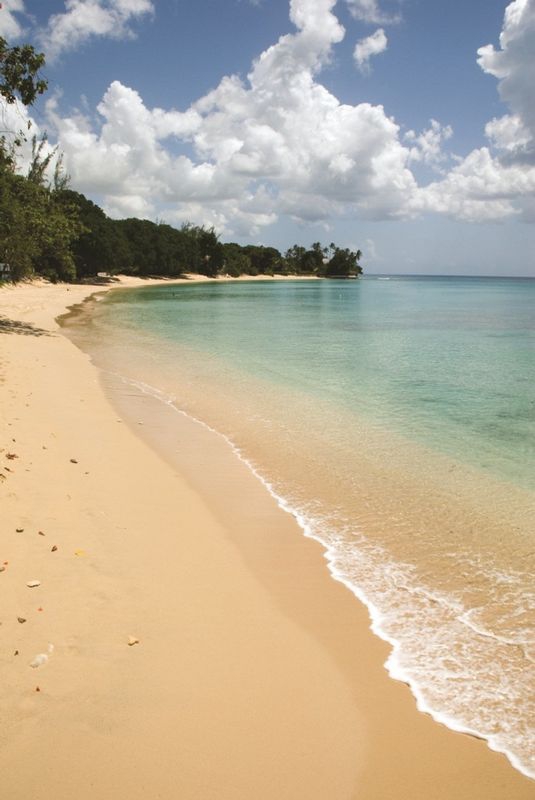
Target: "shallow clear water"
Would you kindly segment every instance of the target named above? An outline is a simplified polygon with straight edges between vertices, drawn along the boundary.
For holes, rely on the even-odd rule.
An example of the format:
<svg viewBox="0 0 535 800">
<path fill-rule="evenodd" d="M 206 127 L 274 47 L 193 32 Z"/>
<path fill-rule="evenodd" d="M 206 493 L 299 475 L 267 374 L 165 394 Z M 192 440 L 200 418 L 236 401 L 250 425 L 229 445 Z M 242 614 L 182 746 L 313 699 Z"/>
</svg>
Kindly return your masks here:
<svg viewBox="0 0 535 800">
<path fill-rule="evenodd" d="M 388 666 L 393 675 L 409 682 L 420 706 L 452 727 L 483 735 L 527 774 L 535 775 L 532 590 L 535 501 L 535 280 L 394 277 L 388 280 L 222 283 L 156 287 L 113 293 L 94 305 L 89 322 L 71 328 L 72 335 L 103 366 L 160 395 L 227 436 L 272 490 L 298 517 L 307 533 L 325 543 L 332 572 L 369 605 L 375 630 L 395 647 Z"/>
</svg>

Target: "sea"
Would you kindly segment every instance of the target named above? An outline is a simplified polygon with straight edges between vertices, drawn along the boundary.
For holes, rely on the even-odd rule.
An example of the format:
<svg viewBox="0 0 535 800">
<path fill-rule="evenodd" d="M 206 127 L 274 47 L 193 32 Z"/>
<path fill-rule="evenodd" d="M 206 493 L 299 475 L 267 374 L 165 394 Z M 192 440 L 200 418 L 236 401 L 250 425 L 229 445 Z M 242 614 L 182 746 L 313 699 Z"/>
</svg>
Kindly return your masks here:
<svg viewBox="0 0 535 800">
<path fill-rule="evenodd" d="M 322 543 L 330 573 L 368 606 L 373 631 L 392 645 L 386 670 L 410 686 L 419 709 L 453 729 L 484 738 L 492 749 L 505 753 L 515 768 L 535 779 L 535 280 L 457 277 L 371 276 L 354 280 L 219 281 L 120 289 L 92 299 L 84 312 L 67 319 L 66 330 L 100 368 L 134 390 L 148 394 L 223 436 L 285 510 L 294 515 L 305 534 Z"/>
</svg>

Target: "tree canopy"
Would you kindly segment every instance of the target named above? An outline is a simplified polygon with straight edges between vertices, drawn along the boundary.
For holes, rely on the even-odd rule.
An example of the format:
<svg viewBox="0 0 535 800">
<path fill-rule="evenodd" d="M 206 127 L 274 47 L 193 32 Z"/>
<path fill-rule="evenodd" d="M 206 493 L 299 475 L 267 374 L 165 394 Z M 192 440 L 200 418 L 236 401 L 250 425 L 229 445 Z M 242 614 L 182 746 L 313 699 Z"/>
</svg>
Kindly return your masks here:
<svg viewBox="0 0 535 800">
<path fill-rule="evenodd" d="M 0 36 L 0 95 L 6 103 L 12 104 L 19 98 L 23 104 L 27 106 L 33 104 L 37 96 L 42 94 L 46 91 L 48 84 L 46 80 L 40 76 L 40 71 L 45 63 L 45 57 L 43 53 L 36 52 L 32 46 L 27 44 L 20 46 L 11 47 L 4 38 Z"/>
</svg>

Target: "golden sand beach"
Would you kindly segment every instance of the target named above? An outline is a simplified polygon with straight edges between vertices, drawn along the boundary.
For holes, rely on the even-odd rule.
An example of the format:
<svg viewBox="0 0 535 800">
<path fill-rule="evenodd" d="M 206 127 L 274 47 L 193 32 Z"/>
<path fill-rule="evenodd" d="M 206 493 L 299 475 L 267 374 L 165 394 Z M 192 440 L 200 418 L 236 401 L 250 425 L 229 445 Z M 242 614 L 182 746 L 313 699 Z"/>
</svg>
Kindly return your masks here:
<svg viewBox="0 0 535 800">
<path fill-rule="evenodd" d="M 418 711 L 408 687 L 389 678 L 383 666 L 389 647 L 370 632 L 367 612 L 345 587 L 331 579 L 318 544 L 304 538 L 300 529 L 218 436 L 174 416 L 175 431 L 184 453 L 202 450 L 205 459 L 220 466 L 221 482 L 205 486 L 178 471 L 158 448 L 148 443 L 145 426 L 166 430 L 165 409 L 149 397 L 126 400 L 123 415 L 110 403 L 94 365 L 60 331 L 55 318 L 101 287 L 37 283 L 0 289 L 0 660 L 1 703 L 0 762 L 2 797 L 6 800 L 123 800 L 409 800 L 525 800 L 535 797 L 535 784 L 513 769 L 504 756 L 491 752 L 483 741 L 452 732 Z M 147 283 L 125 278 L 121 286 Z"/>
</svg>

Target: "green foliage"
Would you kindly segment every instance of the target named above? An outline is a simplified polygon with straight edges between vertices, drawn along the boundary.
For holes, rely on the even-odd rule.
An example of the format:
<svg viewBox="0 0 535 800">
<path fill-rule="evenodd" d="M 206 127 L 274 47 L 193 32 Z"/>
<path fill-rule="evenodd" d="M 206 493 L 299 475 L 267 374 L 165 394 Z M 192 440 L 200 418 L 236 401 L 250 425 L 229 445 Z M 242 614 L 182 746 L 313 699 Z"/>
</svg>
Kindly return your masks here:
<svg viewBox="0 0 535 800">
<path fill-rule="evenodd" d="M 74 240 L 80 235 L 82 228 L 79 222 L 76 208 L 64 202 L 63 198 L 57 192 L 48 192 L 48 201 L 45 205 L 45 214 L 40 216 L 39 238 L 40 252 L 38 257 L 35 261 L 34 268 L 36 272 L 53 281 L 71 281 L 77 278 L 75 264 L 71 246 Z"/>
<path fill-rule="evenodd" d="M 17 280 L 37 273 L 54 280 L 73 280 L 76 276 L 72 245 L 84 230 L 79 221 L 77 209 L 62 196 L 62 192 L 46 181 L 45 172 L 54 153 L 45 151 L 46 138 L 39 143 L 34 139 L 33 156 L 27 177 L 15 173 L 16 161 L 14 149 L 8 149 L 4 141 L 0 141 L 0 260 L 10 265 L 12 279 Z"/>
<path fill-rule="evenodd" d="M 0 95 L 6 103 L 13 104 L 18 97 L 24 105 L 31 105 L 39 94 L 43 94 L 47 88 L 47 81 L 38 75 L 45 62 L 44 54 L 36 52 L 32 46 L 26 45 L 10 47 L 4 38 L 0 37 Z"/>
<path fill-rule="evenodd" d="M 307 274 L 314 275 L 321 272 L 326 249 L 322 247 L 320 243 L 316 242 L 308 250 L 302 246 L 296 245 L 288 249 L 285 255 L 285 259 L 288 272 L 292 274 Z"/>
<path fill-rule="evenodd" d="M 296 244 L 289 248 L 286 252 L 284 258 L 287 270 L 290 274 L 297 274 L 303 271 L 302 266 L 304 262 L 304 257 L 306 252 L 305 248 Z"/>
<path fill-rule="evenodd" d="M 332 242 L 329 248 L 331 256 L 325 267 L 323 274 L 327 277 L 333 278 L 338 277 L 344 278 L 357 277 L 362 273 L 362 268 L 359 263 L 362 254 L 360 250 L 354 252 L 345 247 L 345 249 L 339 248 Z"/>
<path fill-rule="evenodd" d="M 260 274 L 274 274 L 281 266 L 282 258 L 280 252 L 276 249 L 272 247 L 253 245 L 247 245 L 242 248 L 244 253 L 249 259 L 250 263 L 249 274 L 257 275 Z"/>
<path fill-rule="evenodd" d="M 28 180 L 33 183 L 42 186 L 46 183 L 46 174 L 50 164 L 57 152 L 57 148 L 47 149 L 48 140 L 45 132 L 39 141 L 35 134 L 32 138 L 32 157 L 27 175 Z"/>
<path fill-rule="evenodd" d="M 0 260 L 10 265 L 13 279 L 18 280 L 32 274 L 34 259 L 39 255 L 39 250 L 36 232 L 37 228 L 38 208 L 40 199 L 38 188 L 31 184 L 21 176 L 15 175 L 8 164 L 8 168 L 1 169 L 0 179 Z"/>
<path fill-rule="evenodd" d="M 71 245 L 82 230 L 75 209 L 61 200 L 59 188 L 66 180 L 61 178 L 61 160 L 57 163 L 54 184 L 47 183 L 46 173 L 57 151 L 47 148 L 46 135 L 39 142 L 35 136 L 32 143 L 32 157 L 27 177 L 17 174 L 17 150 L 24 136 L 17 134 L 9 146 L 4 136 L 0 140 L 0 260 L 9 265 L 12 279 L 17 280 L 37 272 L 53 279 L 72 280 L 76 274 Z M 30 45 L 10 47 L 4 38 L 0 37 L 0 104 L 14 104 L 18 98 L 24 105 L 30 105 L 47 89 L 47 82 L 38 75 L 44 64 L 44 55 L 36 52 Z"/>
<path fill-rule="evenodd" d="M 111 271 L 114 265 L 113 250 L 111 242 L 111 222 L 102 210 L 83 195 L 68 189 L 62 189 L 61 194 L 62 202 L 69 206 L 77 209 L 78 219 L 84 229 L 72 244 L 72 250 L 77 278 L 96 276 L 99 271 Z"/>
<path fill-rule="evenodd" d="M 223 253 L 223 248 L 213 228 L 207 229 L 202 227 L 190 229 L 196 233 L 194 233 L 197 242 L 198 254 L 198 265 L 196 271 L 209 277 L 215 277 L 223 265 L 224 258 Z"/>
<path fill-rule="evenodd" d="M 225 243 L 223 246 L 223 273 L 232 277 L 237 277 L 243 274 L 251 274 L 251 260 L 240 245 L 236 243 Z"/>
<path fill-rule="evenodd" d="M 287 271 L 292 274 L 303 274 L 316 275 L 322 277 L 340 277 L 344 278 L 357 277 L 362 273 L 362 268 L 359 263 L 362 254 L 360 250 L 354 252 L 347 248 L 343 249 L 332 243 L 327 247 L 323 247 L 320 242 L 315 242 L 308 250 L 301 246 L 295 245 L 287 250 L 285 257 Z"/>
<path fill-rule="evenodd" d="M 218 238 L 212 232 L 189 225 L 182 226 L 179 230 L 165 224 L 132 218 L 118 221 L 108 220 L 107 234 L 116 236 L 116 243 L 120 242 L 124 257 L 128 250 L 129 260 L 128 265 L 122 264 L 128 273 L 142 276 L 159 275 L 175 277 L 187 271 L 204 272 L 213 264 L 216 272 L 221 262 L 217 257 Z M 99 234 L 93 226 L 92 231 L 93 237 Z M 115 258 L 117 255 L 116 248 L 112 248 Z M 205 256 L 211 257 L 206 261 Z"/>
</svg>

